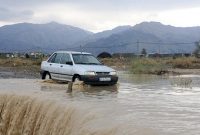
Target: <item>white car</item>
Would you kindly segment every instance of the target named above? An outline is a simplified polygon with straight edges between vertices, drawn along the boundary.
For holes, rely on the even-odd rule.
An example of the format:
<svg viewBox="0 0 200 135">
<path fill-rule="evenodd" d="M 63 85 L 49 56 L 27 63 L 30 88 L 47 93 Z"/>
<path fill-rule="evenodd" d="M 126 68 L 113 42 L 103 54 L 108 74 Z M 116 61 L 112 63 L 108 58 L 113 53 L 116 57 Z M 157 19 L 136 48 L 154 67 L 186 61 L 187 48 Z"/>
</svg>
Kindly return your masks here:
<svg viewBox="0 0 200 135">
<path fill-rule="evenodd" d="M 41 75 L 42 79 L 45 79 L 47 75 L 48 75 L 50 79 L 65 81 L 73 81 L 71 82 L 78 81 L 82 81 L 87 84 L 96 85 L 113 85 L 117 83 L 118 79 L 117 72 L 113 69 L 102 64 L 98 61 L 96 57 L 95 57 L 89 53 L 81 52 L 58 51 L 54 53 L 48 58 L 48 60 L 42 62 L 41 67 Z"/>
</svg>

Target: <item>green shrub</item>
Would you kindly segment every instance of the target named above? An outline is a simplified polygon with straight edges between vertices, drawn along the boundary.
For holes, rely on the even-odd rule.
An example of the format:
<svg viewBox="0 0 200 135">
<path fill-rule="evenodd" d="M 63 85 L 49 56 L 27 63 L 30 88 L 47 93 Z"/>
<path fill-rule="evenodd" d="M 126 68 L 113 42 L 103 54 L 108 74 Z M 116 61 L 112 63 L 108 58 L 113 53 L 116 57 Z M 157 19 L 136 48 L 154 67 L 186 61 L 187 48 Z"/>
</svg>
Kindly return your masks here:
<svg viewBox="0 0 200 135">
<path fill-rule="evenodd" d="M 131 72 L 137 74 L 163 74 L 167 72 L 168 72 L 167 69 L 166 65 L 165 65 L 161 59 L 157 59 L 145 58 L 142 58 L 138 59 L 133 59 L 131 65 Z"/>
</svg>

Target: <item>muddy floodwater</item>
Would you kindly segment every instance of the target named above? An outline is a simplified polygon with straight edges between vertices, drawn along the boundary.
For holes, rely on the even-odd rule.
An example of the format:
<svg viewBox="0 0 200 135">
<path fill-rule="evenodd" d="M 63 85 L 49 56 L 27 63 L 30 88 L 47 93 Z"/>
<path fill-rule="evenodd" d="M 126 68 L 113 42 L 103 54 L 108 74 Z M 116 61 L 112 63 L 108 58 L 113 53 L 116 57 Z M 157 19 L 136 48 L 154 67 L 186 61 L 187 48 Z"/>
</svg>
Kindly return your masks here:
<svg viewBox="0 0 200 135">
<path fill-rule="evenodd" d="M 120 73 L 120 80 L 118 85 L 113 87 L 88 87 L 85 89 L 78 87 L 71 93 L 66 93 L 67 88 L 67 84 L 48 81 L 43 81 L 39 79 L 11 79 L 0 79 L 0 134 L 5 135 L 9 134 L 14 135 L 19 135 L 23 134 L 30 135 L 34 134 L 41 135 L 94 135 L 200 135 L 200 76 L 196 75 L 168 76 L 157 76 L 143 75 L 139 76 L 133 75 L 129 75 L 125 73 Z"/>
</svg>

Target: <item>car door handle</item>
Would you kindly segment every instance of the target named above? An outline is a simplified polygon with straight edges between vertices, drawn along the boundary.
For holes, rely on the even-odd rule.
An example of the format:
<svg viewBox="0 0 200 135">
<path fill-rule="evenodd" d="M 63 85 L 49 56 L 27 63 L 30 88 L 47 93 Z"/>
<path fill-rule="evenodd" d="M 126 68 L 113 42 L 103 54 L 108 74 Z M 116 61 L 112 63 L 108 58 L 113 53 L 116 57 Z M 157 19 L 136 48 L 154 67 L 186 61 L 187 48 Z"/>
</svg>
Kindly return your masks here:
<svg viewBox="0 0 200 135">
<path fill-rule="evenodd" d="M 59 66 L 62 67 L 63 67 L 63 65 Z"/>
</svg>

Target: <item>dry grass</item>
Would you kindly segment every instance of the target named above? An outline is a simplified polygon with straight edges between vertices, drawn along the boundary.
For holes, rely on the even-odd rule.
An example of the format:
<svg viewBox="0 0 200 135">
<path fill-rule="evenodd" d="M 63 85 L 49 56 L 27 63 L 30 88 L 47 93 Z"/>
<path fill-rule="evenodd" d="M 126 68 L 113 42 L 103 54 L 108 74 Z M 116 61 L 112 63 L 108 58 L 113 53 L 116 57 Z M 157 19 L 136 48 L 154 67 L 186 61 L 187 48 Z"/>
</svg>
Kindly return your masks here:
<svg viewBox="0 0 200 135">
<path fill-rule="evenodd" d="M 174 59 L 172 58 L 146 58 L 134 59 L 132 63 L 131 71 L 134 73 L 154 74 L 164 74 L 169 72 L 169 69 L 173 69 L 177 68 L 182 69 L 199 69 L 200 67 L 200 59 L 193 57 L 181 57 L 179 58 Z"/>
<path fill-rule="evenodd" d="M 105 59 L 100 59 L 101 62 L 106 65 L 109 66 L 119 69 L 125 69 L 130 66 L 130 59 L 126 59 L 114 58 L 103 58 Z"/>
<path fill-rule="evenodd" d="M 17 58 L 5 58 L 7 59 L 3 58 L 0 58 L 0 66 L 5 67 L 13 67 L 23 69 L 27 69 L 35 71 L 35 70 L 39 70 L 40 66 L 42 60 L 40 59 L 33 59 Z"/>
<path fill-rule="evenodd" d="M 164 61 L 166 61 L 166 65 L 169 65 L 173 68 L 189 69 L 196 69 L 200 68 L 200 59 L 193 57 L 180 57 L 182 58 L 178 58 L 174 59 L 170 58 Z"/>
<path fill-rule="evenodd" d="M 170 80 L 171 84 L 172 85 L 176 87 L 187 88 L 192 88 L 192 79 L 191 78 L 187 78 L 177 77 L 178 78 L 174 78 Z"/>
<path fill-rule="evenodd" d="M 129 69 L 132 73 L 141 74 L 164 74 L 170 72 L 168 71 L 175 68 L 182 69 L 200 69 L 200 59 L 193 57 L 181 57 L 176 59 L 170 58 L 108 58 L 100 59 L 101 62 L 108 66 L 110 66 L 116 69 L 125 70 Z M 10 58 L 6 59 L 0 58 L 0 66 L 3 67 L 14 67 L 20 69 L 25 69 L 33 71 L 38 71 L 40 70 L 40 66 L 42 59 L 35 59 L 15 58 Z"/>
<path fill-rule="evenodd" d="M 200 59 L 193 57 L 185 57 L 175 58 L 169 57 L 171 58 L 137 58 L 121 59 L 117 58 L 107 59 L 101 59 L 101 60 L 104 64 L 109 66 L 116 67 L 119 69 L 130 69 L 131 72 L 137 74 L 159 74 L 157 75 L 168 73 L 172 71 L 172 70 L 176 68 L 181 69 L 200 69 Z M 127 68 L 124 68 L 125 67 Z"/>
</svg>

